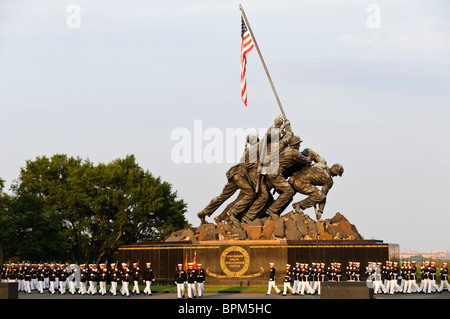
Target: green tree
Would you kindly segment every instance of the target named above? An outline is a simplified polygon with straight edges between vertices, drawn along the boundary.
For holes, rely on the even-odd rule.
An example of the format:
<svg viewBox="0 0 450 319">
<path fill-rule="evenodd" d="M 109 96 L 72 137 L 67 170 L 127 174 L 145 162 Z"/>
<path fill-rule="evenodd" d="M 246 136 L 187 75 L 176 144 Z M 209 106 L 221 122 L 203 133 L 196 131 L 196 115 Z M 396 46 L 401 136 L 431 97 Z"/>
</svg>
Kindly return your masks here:
<svg viewBox="0 0 450 319">
<path fill-rule="evenodd" d="M 16 196 L 10 196 L 8 200 L 7 209 L 0 209 L 0 230 L 1 234 L 0 241 L 5 249 L 6 255 L 18 261 L 29 260 L 33 261 L 46 260 L 64 260 L 68 258 L 68 247 L 63 236 L 58 233 L 58 222 L 51 216 L 44 215 L 43 210 L 43 200 L 32 194 L 19 194 Z"/>
<path fill-rule="evenodd" d="M 51 218 L 51 216 L 45 216 L 43 210 L 44 203 L 42 199 L 32 194 L 19 192 L 12 195 L 1 193 L 0 198 L 0 250 L 1 256 L 5 255 L 16 261 L 27 260 L 45 260 L 51 258 L 56 259 L 65 259 L 67 256 L 67 248 L 63 237 L 58 234 L 58 226 L 57 221 Z"/>
<path fill-rule="evenodd" d="M 43 215 L 58 223 L 58 234 L 66 238 L 71 259 L 75 261 L 105 260 L 115 258 L 119 246 L 144 241 L 161 240 L 173 231 L 188 226 L 185 216 L 186 206 L 183 200 L 177 199 L 177 194 L 169 183 L 165 182 L 139 167 L 133 155 L 104 164 L 95 165 L 88 160 L 70 157 L 64 154 L 56 154 L 50 158 L 38 157 L 33 161 L 29 160 L 21 171 L 18 183 L 15 188 L 16 193 L 29 193 L 43 200 Z"/>
<path fill-rule="evenodd" d="M 8 231 L 9 225 L 6 224 L 7 220 L 4 216 L 6 214 L 7 204 L 9 198 L 7 194 L 3 193 L 4 183 L 5 182 L 1 177 L 0 180 L 0 264 L 4 264 L 4 249 L 5 249 L 4 245 L 6 242 L 6 232 Z"/>
</svg>

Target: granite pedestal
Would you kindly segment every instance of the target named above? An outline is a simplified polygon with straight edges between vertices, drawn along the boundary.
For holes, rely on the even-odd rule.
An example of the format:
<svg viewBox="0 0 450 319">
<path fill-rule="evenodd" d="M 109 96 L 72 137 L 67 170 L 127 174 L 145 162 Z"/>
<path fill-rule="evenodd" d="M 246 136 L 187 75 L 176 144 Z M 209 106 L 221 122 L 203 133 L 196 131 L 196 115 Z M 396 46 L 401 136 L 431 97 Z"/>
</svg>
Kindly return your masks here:
<svg viewBox="0 0 450 319">
<path fill-rule="evenodd" d="M 16 282 L 10 282 L 12 283 L 6 282 L 8 283 L 0 283 L 0 299 L 18 299 L 18 283 Z"/>
<path fill-rule="evenodd" d="M 365 281 L 361 282 L 354 282 L 350 281 L 340 282 L 327 281 L 321 283 L 321 292 L 320 299 L 373 299 L 373 289 L 369 288 Z"/>
<path fill-rule="evenodd" d="M 206 272 L 206 281 L 208 285 L 243 286 L 267 285 L 269 273 L 269 263 L 273 262 L 277 271 L 276 278 L 277 283 L 282 284 L 284 277 L 286 264 L 295 265 L 295 262 L 306 263 L 310 264 L 314 262 L 324 263 L 327 268 L 331 262 L 340 262 L 344 270 L 349 261 L 360 261 L 363 273 L 368 261 L 383 262 L 391 260 L 390 245 L 379 240 L 305 240 L 299 241 L 277 240 L 234 240 L 228 241 L 175 242 L 168 243 L 160 242 L 153 242 L 119 247 L 119 262 L 139 262 L 141 267 L 145 267 L 145 262 L 151 262 L 152 267 L 157 284 L 173 284 L 176 270 L 178 263 L 184 264 L 186 255 L 189 263 L 193 261 L 195 256 Z"/>
</svg>

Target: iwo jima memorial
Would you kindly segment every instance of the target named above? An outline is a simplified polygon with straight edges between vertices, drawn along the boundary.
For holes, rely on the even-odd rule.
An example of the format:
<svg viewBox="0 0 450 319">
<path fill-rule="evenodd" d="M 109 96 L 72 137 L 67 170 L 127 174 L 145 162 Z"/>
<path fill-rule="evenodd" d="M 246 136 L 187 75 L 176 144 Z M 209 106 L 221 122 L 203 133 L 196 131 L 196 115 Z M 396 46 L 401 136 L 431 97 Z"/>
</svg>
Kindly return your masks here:
<svg viewBox="0 0 450 319">
<path fill-rule="evenodd" d="M 398 260 L 398 245 L 385 243 L 381 240 L 366 240 L 358 233 L 357 228 L 340 213 L 336 213 L 332 218 L 322 219 L 327 196 L 337 176 L 342 177 L 345 168 L 340 164 L 328 165 L 327 161 L 312 149 L 300 150 L 301 138 L 294 133 L 283 109 L 242 6 L 240 6 L 242 24 L 241 67 L 242 100 L 246 105 L 245 77 L 246 53 L 256 47 L 282 114 L 274 120 L 263 137 L 253 134 L 248 135 L 245 142 L 245 150 L 240 161 L 226 172 L 226 183 L 221 194 L 213 198 L 205 208 L 198 214 L 200 226 L 176 231 L 162 242 L 146 242 L 119 247 L 119 260 L 126 261 L 150 262 L 158 284 L 173 284 L 177 265 L 196 260 L 206 271 L 206 278 L 208 285 L 232 286 L 267 285 L 269 264 L 273 262 L 279 271 L 277 276 L 281 282 L 286 264 L 305 263 L 340 263 L 344 269 L 349 261 L 359 261 L 362 268 L 369 262 L 383 262 L 387 260 Z M 292 204 L 292 210 L 287 209 L 296 193 L 304 195 L 304 199 Z M 306 209 L 315 212 L 315 220 L 305 213 Z M 238 195 L 230 204 L 224 205 L 234 194 Z"/>
</svg>

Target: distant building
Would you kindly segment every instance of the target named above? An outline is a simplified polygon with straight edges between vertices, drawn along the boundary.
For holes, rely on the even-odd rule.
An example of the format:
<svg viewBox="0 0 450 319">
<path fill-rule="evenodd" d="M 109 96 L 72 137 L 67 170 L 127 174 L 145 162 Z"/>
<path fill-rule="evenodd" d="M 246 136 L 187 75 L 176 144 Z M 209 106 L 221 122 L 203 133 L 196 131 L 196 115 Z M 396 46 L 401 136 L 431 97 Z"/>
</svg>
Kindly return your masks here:
<svg viewBox="0 0 450 319">
<path fill-rule="evenodd" d="M 406 251 L 400 253 L 400 259 L 407 259 L 416 256 L 423 256 L 424 258 L 433 259 L 450 259 L 450 252 L 446 250 L 435 250 L 431 252 Z"/>
</svg>

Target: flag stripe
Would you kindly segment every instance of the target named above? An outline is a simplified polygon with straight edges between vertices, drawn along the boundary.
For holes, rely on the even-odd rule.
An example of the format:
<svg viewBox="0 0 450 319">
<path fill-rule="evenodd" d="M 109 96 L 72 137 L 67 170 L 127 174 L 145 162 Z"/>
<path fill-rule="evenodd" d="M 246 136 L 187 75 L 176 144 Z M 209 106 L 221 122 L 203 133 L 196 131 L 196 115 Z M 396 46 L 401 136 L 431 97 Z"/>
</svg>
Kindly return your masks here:
<svg viewBox="0 0 450 319">
<path fill-rule="evenodd" d="M 246 88 L 247 90 L 246 79 L 246 66 L 247 62 L 246 55 L 248 53 L 253 49 L 254 45 L 253 41 L 244 20 L 241 15 L 241 99 L 247 107 L 247 95 Z"/>
</svg>

